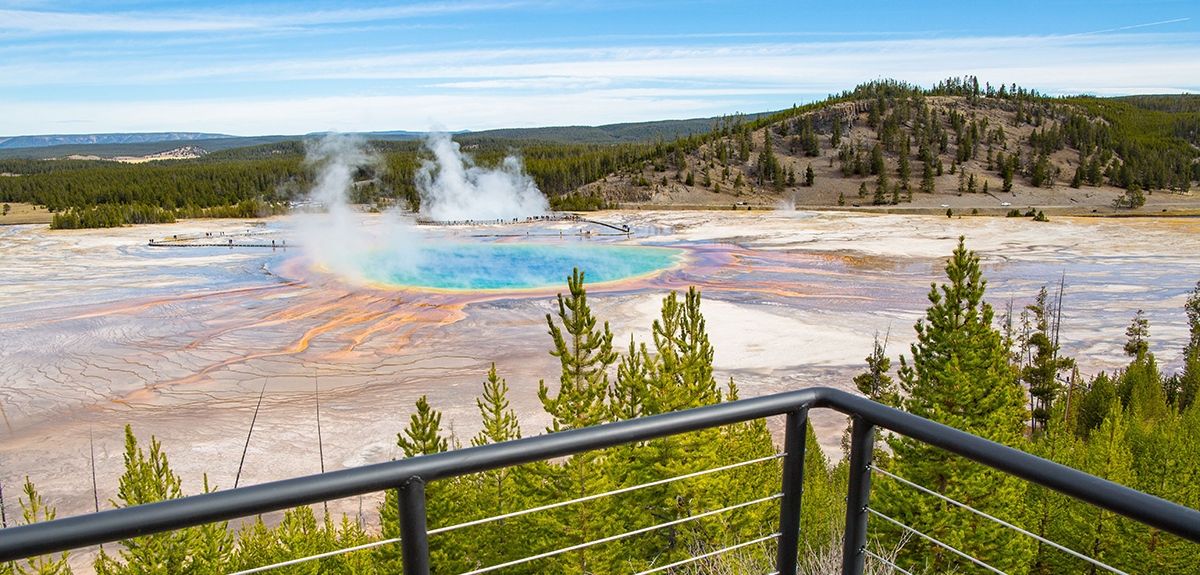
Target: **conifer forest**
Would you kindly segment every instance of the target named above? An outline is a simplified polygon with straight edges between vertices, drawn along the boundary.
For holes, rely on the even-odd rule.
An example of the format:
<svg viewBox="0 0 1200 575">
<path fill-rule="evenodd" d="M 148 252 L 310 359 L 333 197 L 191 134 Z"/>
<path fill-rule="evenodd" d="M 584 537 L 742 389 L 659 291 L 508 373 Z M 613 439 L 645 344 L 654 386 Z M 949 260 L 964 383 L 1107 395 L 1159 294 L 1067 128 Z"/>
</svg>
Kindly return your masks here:
<svg viewBox="0 0 1200 575">
<path fill-rule="evenodd" d="M 651 200 L 651 191 L 675 186 L 706 191 L 804 196 L 820 178 L 832 177 L 858 183 L 858 197 L 836 197 L 837 206 L 856 201 L 877 205 L 899 205 L 913 201 L 914 194 L 1010 192 L 1017 188 L 1089 187 L 1119 190 L 1114 207 L 1137 208 L 1153 193 L 1186 193 L 1200 177 L 1200 117 L 1195 96 L 1103 98 L 1046 96 L 1015 85 L 981 86 L 977 77 L 951 78 L 927 89 L 896 81 L 874 81 L 810 104 L 752 117 L 737 115 L 714 119 L 708 133 L 666 134 L 655 132 L 644 140 L 613 144 L 572 143 L 569 127 L 555 141 L 462 134 L 455 138 L 479 165 L 495 165 L 514 152 L 555 209 L 592 210 Z M 261 217 L 285 211 L 288 203 L 303 199 L 319 167 L 305 160 L 305 142 L 286 141 L 212 152 L 199 158 L 128 164 L 102 160 L 0 159 L 0 201 L 42 205 L 55 214 L 53 227 L 66 229 L 164 222 L 197 217 Z M 417 141 L 368 141 L 373 161 L 358 169 L 352 203 L 419 210 L 421 201 L 412 177 L 428 154 Z M 949 189 L 936 178 L 955 174 L 957 185 Z M 834 196 L 812 200 L 834 205 Z"/>
</svg>

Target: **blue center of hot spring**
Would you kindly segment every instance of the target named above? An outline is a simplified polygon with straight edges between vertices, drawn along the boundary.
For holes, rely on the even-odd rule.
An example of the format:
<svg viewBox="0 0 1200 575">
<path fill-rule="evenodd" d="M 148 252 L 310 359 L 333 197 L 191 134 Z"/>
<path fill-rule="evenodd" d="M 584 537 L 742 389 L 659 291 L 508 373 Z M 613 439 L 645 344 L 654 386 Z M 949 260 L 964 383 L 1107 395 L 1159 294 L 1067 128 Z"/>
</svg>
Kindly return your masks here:
<svg viewBox="0 0 1200 575">
<path fill-rule="evenodd" d="M 588 284 L 615 281 L 648 274 L 671 267 L 681 257 L 682 251 L 668 248 L 598 244 L 559 244 L 451 243 L 425 245 L 407 254 L 382 249 L 372 253 L 362 267 L 364 276 L 371 281 L 398 286 L 461 290 L 506 290 L 566 287 L 566 280 L 576 267 L 583 271 Z"/>
</svg>

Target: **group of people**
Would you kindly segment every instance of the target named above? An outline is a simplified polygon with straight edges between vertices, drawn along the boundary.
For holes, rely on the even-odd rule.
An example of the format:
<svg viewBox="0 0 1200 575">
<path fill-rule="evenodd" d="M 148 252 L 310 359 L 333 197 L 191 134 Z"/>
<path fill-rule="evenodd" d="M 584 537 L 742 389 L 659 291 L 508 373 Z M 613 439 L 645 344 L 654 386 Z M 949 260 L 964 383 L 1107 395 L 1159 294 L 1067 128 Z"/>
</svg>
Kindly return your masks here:
<svg viewBox="0 0 1200 575">
<path fill-rule="evenodd" d="M 456 225 L 481 225 L 504 224 L 513 224 L 522 223 L 521 218 L 513 218 L 510 220 L 506 219 L 484 220 L 432 220 L 427 223 L 435 225 L 447 226 Z M 578 221 L 582 219 L 576 214 L 551 214 L 549 215 L 528 216 L 524 219 L 524 223 L 529 223 L 537 221 Z"/>
</svg>

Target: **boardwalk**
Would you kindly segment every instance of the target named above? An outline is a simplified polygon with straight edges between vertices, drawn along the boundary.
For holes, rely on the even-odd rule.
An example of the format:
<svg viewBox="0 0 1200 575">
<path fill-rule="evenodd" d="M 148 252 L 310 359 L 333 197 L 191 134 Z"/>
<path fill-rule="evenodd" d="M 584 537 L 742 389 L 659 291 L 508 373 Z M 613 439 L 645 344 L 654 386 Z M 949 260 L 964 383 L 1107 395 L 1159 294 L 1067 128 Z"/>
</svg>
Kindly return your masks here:
<svg viewBox="0 0 1200 575">
<path fill-rule="evenodd" d="M 298 244 L 289 244 L 283 239 L 270 239 L 263 236 L 277 235 L 278 231 L 255 231 L 249 230 L 245 232 L 223 233 L 206 232 L 202 234 L 184 235 L 174 235 L 170 237 L 159 239 L 151 238 L 148 242 L 149 247 L 211 247 L 236 248 L 267 248 L 276 249 L 299 248 Z"/>
<path fill-rule="evenodd" d="M 547 237 L 584 236 L 588 237 L 615 236 L 629 236 L 634 232 L 626 225 L 619 225 L 588 219 L 572 214 L 552 214 L 548 215 L 498 220 L 473 220 L 439 221 L 424 219 L 417 219 L 417 225 L 444 227 L 535 224 L 549 222 L 567 222 L 592 225 L 607 229 L 596 232 L 582 228 L 570 231 L 558 230 L 557 234 L 543 229 L 540 233 L 532 233 L 528 230 L 521 233 L 475 233 L 471 237 Z M 215 232 L 187 235 L 177 235 L 165 238 L 151 238 L 147 246 L 172 248 L 181 247 L 204 248 L 262 248 L 277 249 L 300 248 L 299 244 L 288 242 L 282 239 L 268 239 L 264 236 L 278 235 L 278 231 L 249 230 L 235 233 Z"/>
</svg>

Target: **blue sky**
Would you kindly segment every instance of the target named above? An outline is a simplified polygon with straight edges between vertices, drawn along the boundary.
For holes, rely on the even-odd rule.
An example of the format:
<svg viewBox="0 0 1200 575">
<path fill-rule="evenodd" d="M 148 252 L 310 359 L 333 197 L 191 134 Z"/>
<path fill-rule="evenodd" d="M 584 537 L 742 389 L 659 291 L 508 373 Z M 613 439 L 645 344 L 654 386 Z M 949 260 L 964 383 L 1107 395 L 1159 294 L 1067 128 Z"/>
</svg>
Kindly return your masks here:
<svg viewBox="0 0 1200 575">
<path fill-rule="evenodd" d="M 554 2 L 491 0 L 343 4 L 335 2 L 108 2 L 0 0 L 0 135 L 165 131 L 198 131 L 248 135 L 343 131 L 468 129 L 627 122 L 774 110 L 814 100 L 875 78 L 893 78 L 927 86 L 949 76 L 973 74 L 994 85 L 1016 83 L 1048 94 L 1111 94 L 1200 92 L 1200 2 L 1188 1 L 997 2 L 809 1 L 773 2 Z"/>
</svg>

